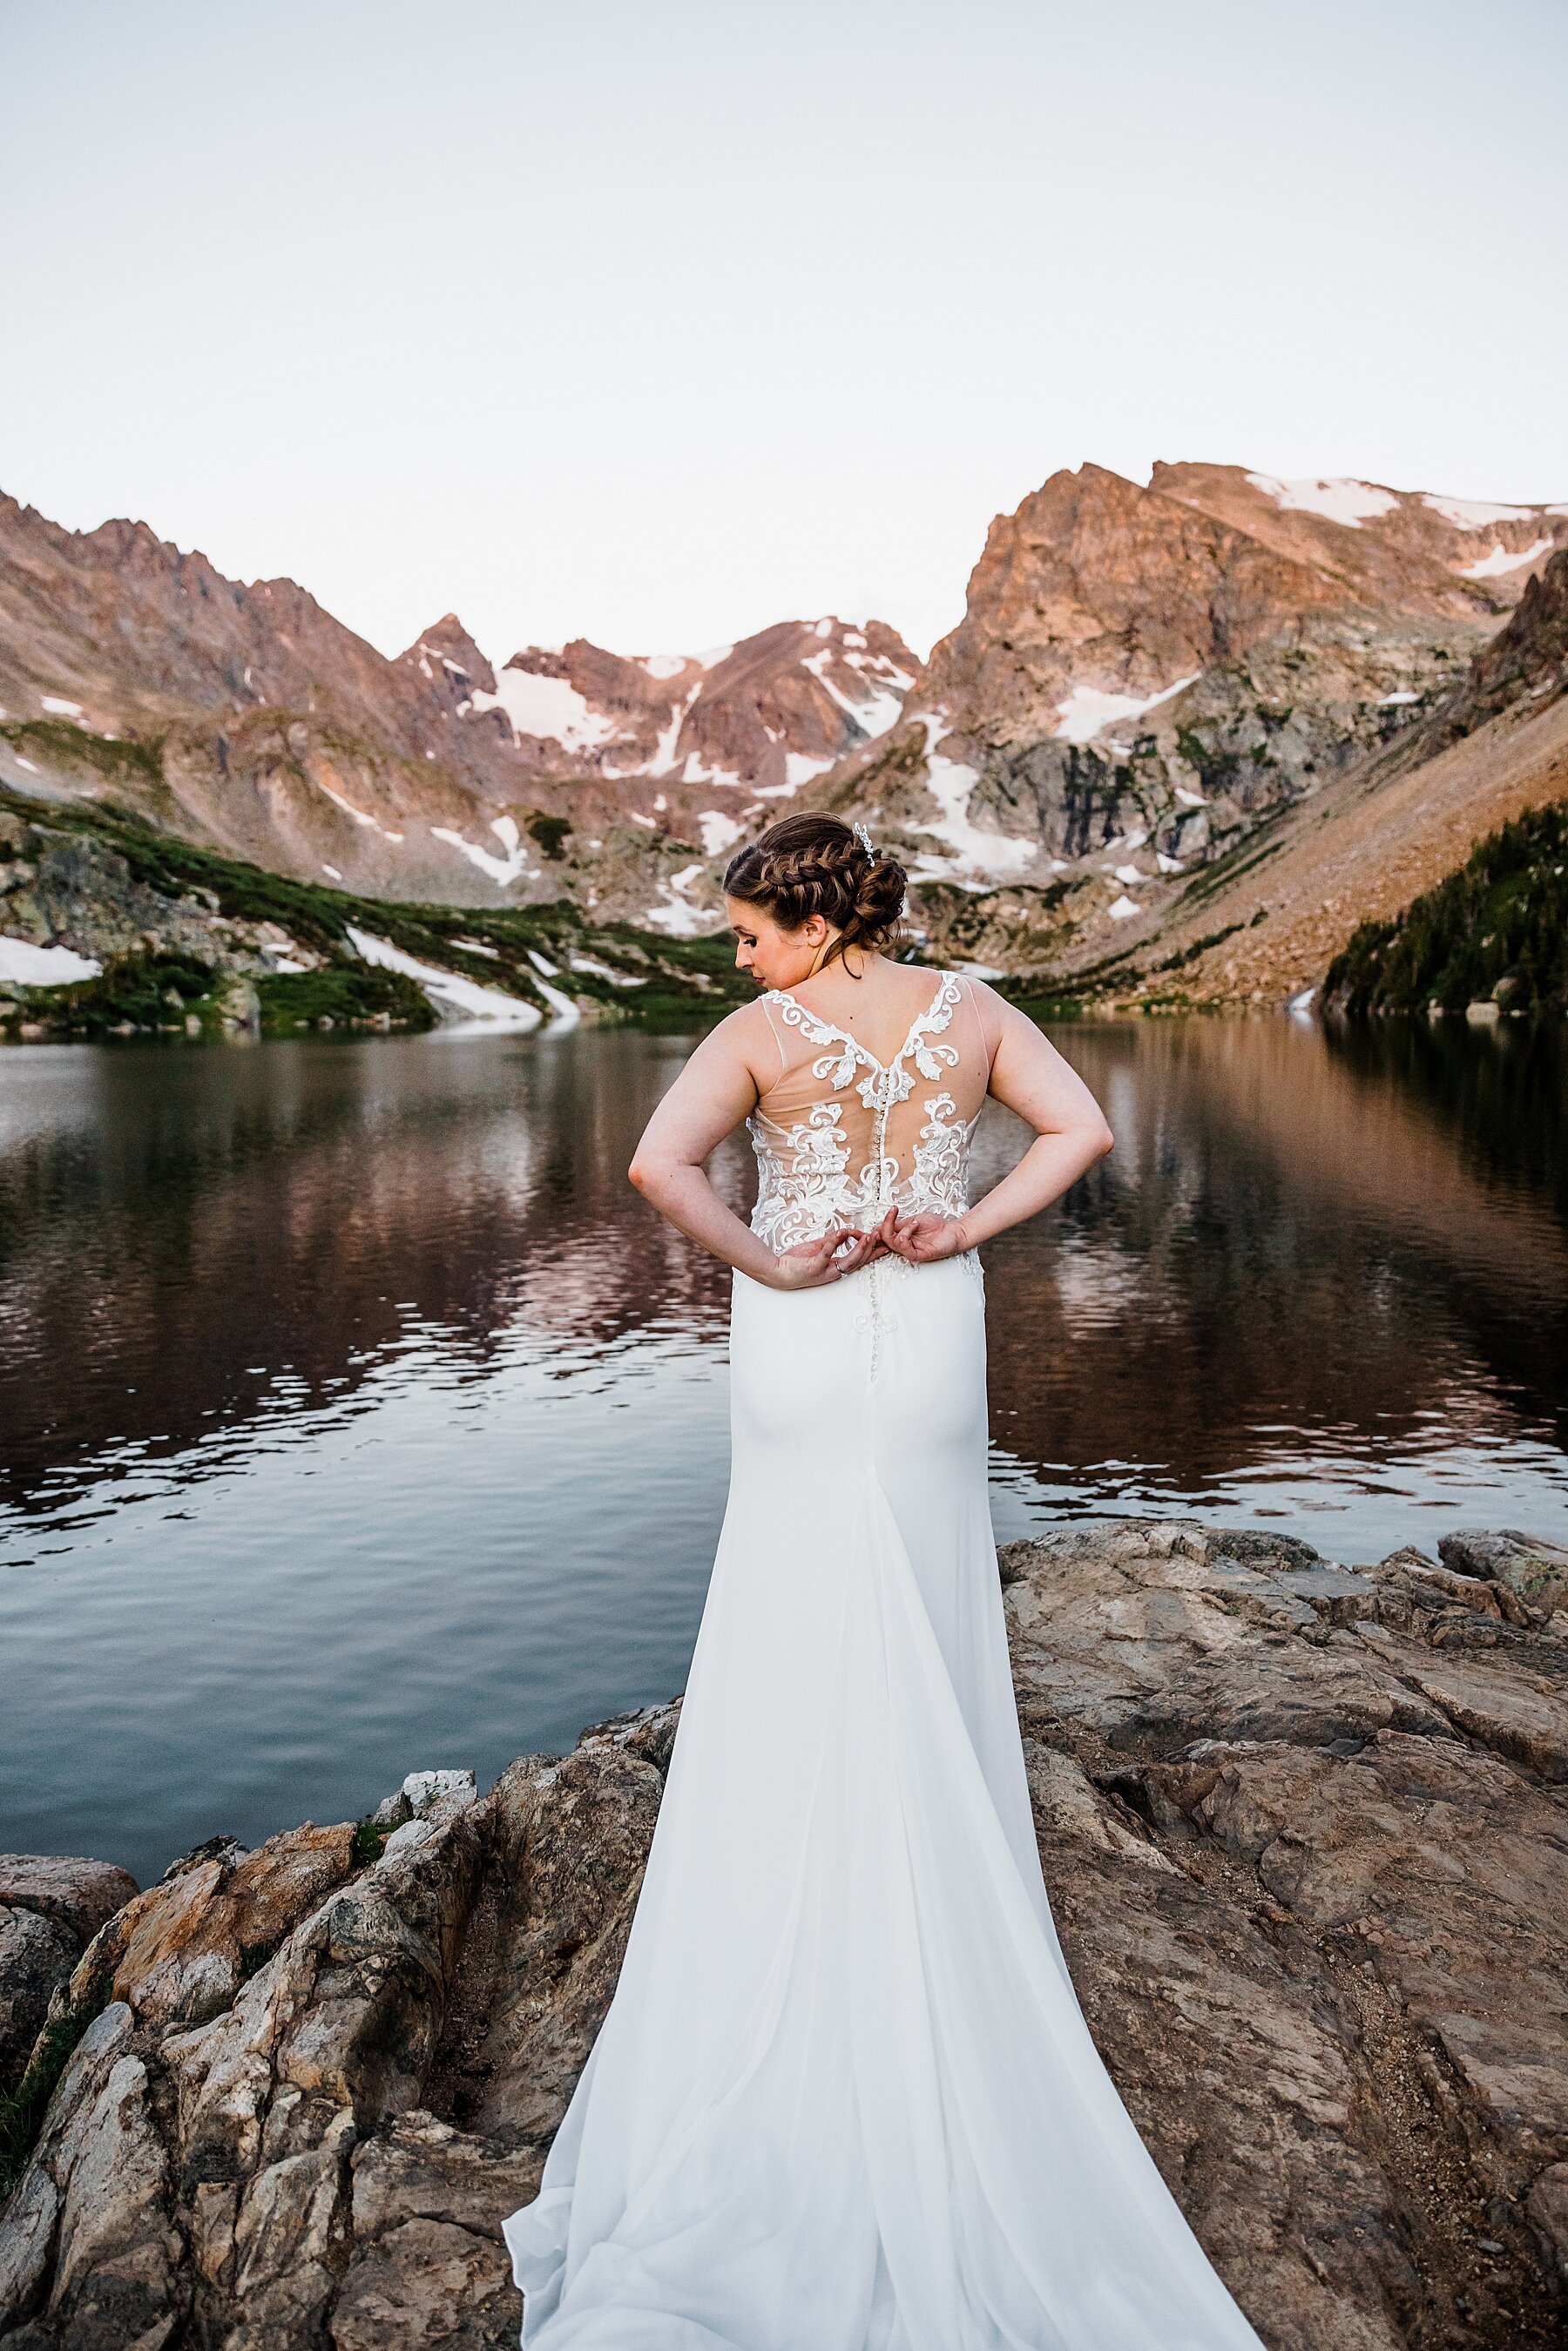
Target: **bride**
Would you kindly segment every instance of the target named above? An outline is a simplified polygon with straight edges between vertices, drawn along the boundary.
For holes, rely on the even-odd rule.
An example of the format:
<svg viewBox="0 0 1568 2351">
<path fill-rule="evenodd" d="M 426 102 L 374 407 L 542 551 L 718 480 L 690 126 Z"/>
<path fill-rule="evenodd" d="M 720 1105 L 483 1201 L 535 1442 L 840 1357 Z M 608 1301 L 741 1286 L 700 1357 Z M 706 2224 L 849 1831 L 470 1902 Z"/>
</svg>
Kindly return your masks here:
<svg viewBox="0 0 1568 2351">
<path fill-rule="evenodd" d="M 985 1333 L 977 1245 L 1046 1207 L 1113 1145 L 1092 1094 L 1030 1020 L 978 982 L 887 958 L 905 893 L 902 868 L 830 816 L 800 812 L 737 854 L 724 882 L 738 962 L 767 991 L 706 1038 L 652 1117 L 631 1179 L 680 1230 L 733 1267 L 731 1490 L 670 1772 L 617 1992 L 549 2158 L 538 2199 L 505 2222 L 531 2351 L 1261 2351 L 1257 2337 L 1207 2262 L 1114 2093 L 1079 2011 L 1050 1917 L 1026 1784 L 988 1505 Z M 974 1207 L 965 1189 L 968 1145 L 988 1093 L 1026 1120 L 1036 1138 L 1019 1165 Z M 703 1164 L 743 1118 L 756 1147 L 760 1191 L 749 1229 L 716 1196 Z"/>
</svg>

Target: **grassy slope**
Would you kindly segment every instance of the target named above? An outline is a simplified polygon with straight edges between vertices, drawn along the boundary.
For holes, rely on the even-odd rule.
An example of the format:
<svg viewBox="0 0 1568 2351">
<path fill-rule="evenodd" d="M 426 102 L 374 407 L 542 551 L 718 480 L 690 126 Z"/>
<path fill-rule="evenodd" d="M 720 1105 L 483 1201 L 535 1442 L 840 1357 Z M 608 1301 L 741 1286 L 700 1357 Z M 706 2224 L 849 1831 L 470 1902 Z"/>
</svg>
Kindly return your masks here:
<svg viewBox="0 0 1568 2351">
<path fill-rule="evenodd" d="M 1484 836 L 1535 809 L 1560 803 L 1568 792 L 1568 695 L 1528 716 L 1506 716 L 1388 777 L 1379 766 L 1332 782 L 1318 795 L 1270 819 L 1232 856 L 1195 872 L 1156 932 L 1129 922 L 1134 938 L 1095 970 L 1069 970 L 1059 977 L 1061 989 L 1156 1008 L 1281 1001 L 1322 979 L 1362 924 L 1388 924 L 1460 868 Z"/>
<path fill-rule="evenodd" d="M 1568 800 L 1529 811 L 1481 840 L 1464 864 L 1390 922 L 1364 924 L 1329 968 L 1324 997 L 1334 1008 L 1356 1013 L 1416 1011 L 1435 1003 L 1448 1011 L 1461 1010 L 1471 1002 L 1494 999 L 1519 1012 L 1568 1014 Z"/>
<path fill-rule="evenodd" d="M 592 973 L 570 970 L 554 983 L 621 1019 L 689 1019 L 695 1009 L 717 1010 L 750 994 L 735 973 L 728 942 L 722 939 L 674 940 L 621 925 L 599 925 L 568 901 L 492 911 L 364 899 L 351 893 L 295 880 L 187 844 L 107 801 L 46 801 L 0 788 L 0 810 L 64 836 L 85 837 L 122 858 L 135 880 L 173 902 L 195 893 L 224 916 L 275 924 L 327 960 L 320 972 L 261 980 L 264 1024 L 285 1033 L 327 1011 L 339 1019 L 387 1014 L 401 1025 L 427 1025 L 429 1006 L 413 983 L 366 969 L 347 940 L 350 926 L 373 934 L 426 962 L 526 998 L 547 1009 L 530 949 L 559 967 L 578 952 L 644 982 L 633 990 Z M 28 991 L 28 1013 L 56 1006 L 69 1017 L 66 1025 L 95 1033 L 127 1018 L 139 1025 L 183 1026 L 183 1010 L 168 1000 L 175 993 L 202 1015 L 206 996 L 172 967 L 191 959 L 135 956 L 110 967 L 101 980 L 70 989 Z M 133 1002 L 146 1010 L 162 1006 L 162 1024 L 139 1019 Z M 461 943 L 471 940 L 491 953 L 475 953 Z"/>
</svg>

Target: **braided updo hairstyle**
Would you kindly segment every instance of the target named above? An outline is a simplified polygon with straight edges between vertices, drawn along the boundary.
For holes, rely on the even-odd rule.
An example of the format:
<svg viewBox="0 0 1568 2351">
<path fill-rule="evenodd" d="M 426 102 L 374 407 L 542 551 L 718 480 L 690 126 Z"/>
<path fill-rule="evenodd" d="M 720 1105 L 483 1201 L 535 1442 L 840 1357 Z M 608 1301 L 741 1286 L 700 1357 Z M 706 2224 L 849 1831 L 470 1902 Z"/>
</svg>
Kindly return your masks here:
<svg viewBox="0 0 1568 2351">
<path fill-rule="evenodd" d="M 821 915 L 837 934 L 823 960 L 829 963 L 852 946 L 876 952 L 894 941 L 905 900 L 906 874 L 889 854 L 869 848 L 857 832 L 831 815 L 803 810 L 780 820 L 737 853 L 726 870 L 723 885 L 725 895 L 762 908 L 784 931 L 797 930 L 814 915 Z"/>
</svg>

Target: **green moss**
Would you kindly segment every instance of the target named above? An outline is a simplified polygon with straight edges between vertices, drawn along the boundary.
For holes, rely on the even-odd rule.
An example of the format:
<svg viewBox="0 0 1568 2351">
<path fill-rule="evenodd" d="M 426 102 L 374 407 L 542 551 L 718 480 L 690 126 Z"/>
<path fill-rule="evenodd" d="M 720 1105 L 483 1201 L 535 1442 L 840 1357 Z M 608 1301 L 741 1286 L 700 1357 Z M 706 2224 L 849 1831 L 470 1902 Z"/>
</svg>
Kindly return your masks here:
<svg viewBox="0 0 1568 2351">
<path fill-rule="evenodd" d="M 1247 925 L 1239 921 L 1203 936 L 1180 950 L 1153 965 L 1154 972 L 1166 972 L 1180 969 L 1211 948 L 1220 944 Z"/>
<path fill-rule="evenodd" d="M 383 1023 L 410 1030 L 424 1030 L 435 1026 L 435 1013 L 421 987 L 404 976 L 368 967 L 338 965 L 296 975 L 278 975 L 256 980 L 263 1033 L 290 1036 L 301 1027 L 313 1027 L 325 1019 L 343 1029 L 368 1022 Z"/>
<path fill-rule="evenodd" d="M 86 2011 L 68 2012 L 45 2024 L 20 2083 L 13 2093 L 0 2095 L 0 2203 L 8 2197 L 21 2179 L 38 2137 L 50 2100 L 80 2039 L 94 2017 Z"/>
<path fill-rule="evenodd" d="M 132 776 L 162 784 L 162 738 L 120 737 L 108 738 L 61 719 L 44 719 L 0 725 L 0 735 L 24 756 L 36 752 L 42 763 L 89 768 L 109 779 Z"/>
<path fill-rule="evenodd" d="M 387 1840 L 392 1833 L 393 1824 L 377 1824 L 367 1816 L 355 1823 L 351 1851 L 352 1865 L 357 1869 L 371 1866 L 381 1859 Z"/>
<path fill-rule="evenodd" d="M 26 990 L 17 1012 L 6 1017 L 5 1027 L 15 1027 L 22 1019 L 43 1019 L 75 1035 L 100 1037 L 129 1023 L 139 1029 L 183 1029 L 189 1012 L 204 1013 L 214 976 L 211 967 L 183 954 L 155 952 L 123 956 L 110 961 L 98 977 L 56 988 Z"/>
</svg>

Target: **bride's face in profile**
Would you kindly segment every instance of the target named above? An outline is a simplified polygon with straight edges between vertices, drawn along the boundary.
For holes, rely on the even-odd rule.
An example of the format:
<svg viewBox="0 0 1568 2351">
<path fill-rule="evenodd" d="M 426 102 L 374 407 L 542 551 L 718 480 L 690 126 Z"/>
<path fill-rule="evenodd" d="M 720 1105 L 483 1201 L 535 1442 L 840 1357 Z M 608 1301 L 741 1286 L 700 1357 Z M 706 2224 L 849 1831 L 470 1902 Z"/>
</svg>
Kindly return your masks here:
<svg viewBox="0 0 1568 2351">
<path fill-rule="evenodd" d="M 726 911 L 736 943 L 736 965 L 763 987 L 789 989 L 800 985 L 821 967 L 827 948 L 838 933 L 820 915 L 812 917 L 797 930 L 784 930 L 759 904 L 727 897 Z"/>
</svg>

